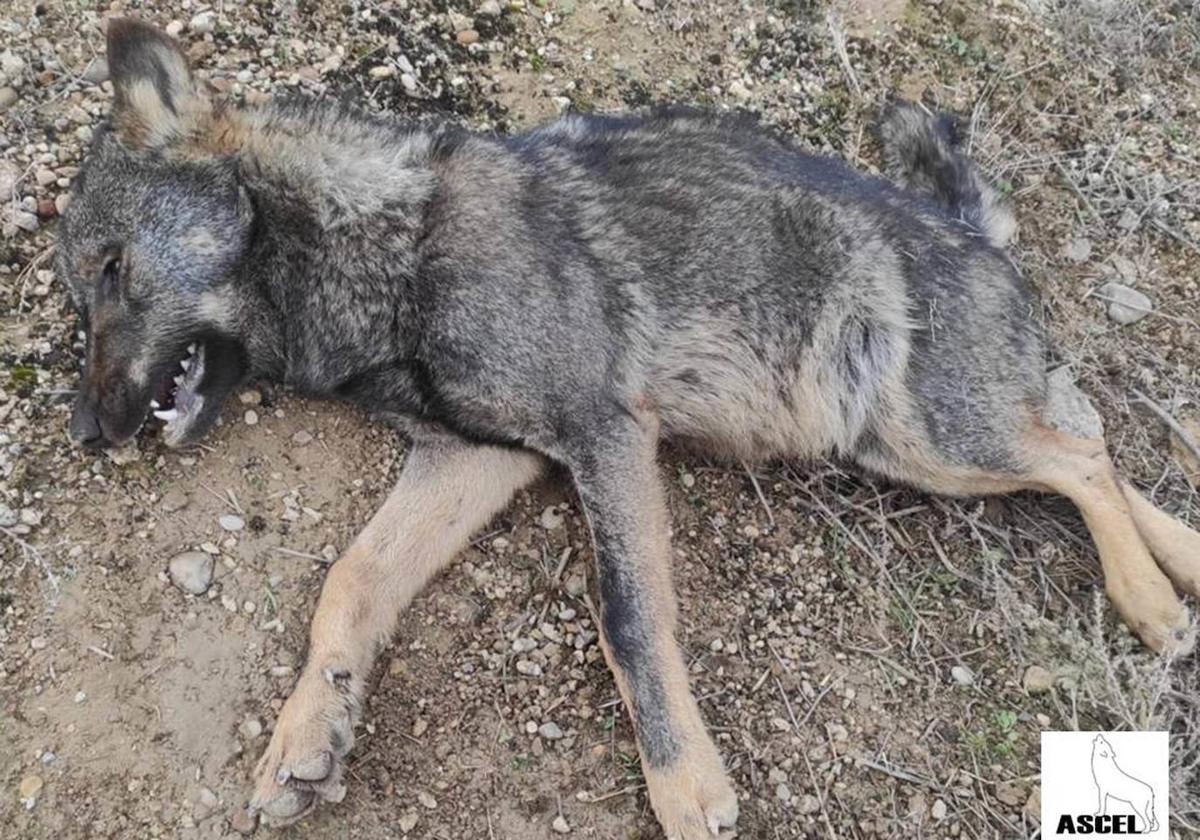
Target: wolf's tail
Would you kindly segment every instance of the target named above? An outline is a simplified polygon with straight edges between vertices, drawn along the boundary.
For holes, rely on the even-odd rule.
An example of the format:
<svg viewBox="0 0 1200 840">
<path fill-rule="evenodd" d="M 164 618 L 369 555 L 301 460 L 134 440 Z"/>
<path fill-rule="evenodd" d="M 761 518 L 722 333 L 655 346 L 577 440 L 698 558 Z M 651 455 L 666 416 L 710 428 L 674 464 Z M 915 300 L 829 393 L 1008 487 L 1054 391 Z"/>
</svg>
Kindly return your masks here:
<svg viewBox="0 0 1200 840">
<path fill-rule="evenodd" d="M 896 100 L 886 107 L 880 118 L 879 131 L 883 144 L 887 177 L 904 187 L 930 196 L 949 212 L 977 228 L 996 247 L 1006 247 L 1016 230 L 1015 219 L 994 188 L 987 182 L 979 168 L 960 152 L 954 118 L 945 114 L 931 114 L 918 105 Z"/>
</svg>

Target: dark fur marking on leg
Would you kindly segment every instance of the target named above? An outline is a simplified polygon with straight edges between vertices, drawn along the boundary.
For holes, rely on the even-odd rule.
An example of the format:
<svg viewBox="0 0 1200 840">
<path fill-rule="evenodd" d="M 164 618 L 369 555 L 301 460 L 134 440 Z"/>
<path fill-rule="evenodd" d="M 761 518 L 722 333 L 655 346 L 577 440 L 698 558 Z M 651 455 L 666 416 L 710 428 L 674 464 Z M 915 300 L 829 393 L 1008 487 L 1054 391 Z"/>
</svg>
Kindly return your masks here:
<svg viewBox="0 0 1200 840">
<path fill-rule="evenodd" d="M 628 685 L 635 724 L 644 759 L 651 768 L 660 769 L 671 765 L 680 754 L 680 747 L 667 705 L 667 698 L 654 641 L 654 622 L 651 610 L 637 581 L 630 578 L 627 570 L 600 563 L 599 579 L 602 607 L 601 620 L 615 663 L 623 672 Z M 597 535 L 597 554 L 605 556 L 628 556 L 618 544 L 604 540 Z"/>
</svg>

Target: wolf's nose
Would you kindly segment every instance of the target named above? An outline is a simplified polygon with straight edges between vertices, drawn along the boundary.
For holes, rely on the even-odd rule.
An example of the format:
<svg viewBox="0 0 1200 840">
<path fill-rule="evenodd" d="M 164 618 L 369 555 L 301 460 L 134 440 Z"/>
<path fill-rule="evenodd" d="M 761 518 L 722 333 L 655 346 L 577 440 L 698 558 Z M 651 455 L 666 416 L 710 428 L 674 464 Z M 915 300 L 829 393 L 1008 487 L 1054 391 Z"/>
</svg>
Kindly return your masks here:
<svg viewBox="0 0 1200 840">
<path fill-rule="evenodd" d="M 77 405 L 72 415 L 69 429 L 72 440 L 76 443 L 89 448 L 97 448 L 103 445 L 104 439 L 98 416 L 94 410 L 82 405 Z"/>
</svg>

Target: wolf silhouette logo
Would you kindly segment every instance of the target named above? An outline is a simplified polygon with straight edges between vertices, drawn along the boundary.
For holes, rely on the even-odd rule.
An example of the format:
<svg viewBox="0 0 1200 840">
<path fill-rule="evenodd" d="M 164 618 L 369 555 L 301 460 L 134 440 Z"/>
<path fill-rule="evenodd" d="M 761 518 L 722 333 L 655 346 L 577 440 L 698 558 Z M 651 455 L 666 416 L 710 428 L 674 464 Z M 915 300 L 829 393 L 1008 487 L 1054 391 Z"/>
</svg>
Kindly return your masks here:
<svg viewBox="0 0 1200 840">
<path fill-rule="evenodd" d="M 1155 811 L 1155 792 L 1149 784 L 1123 771 L 1117 762 L 1115 750 L 1104 736 L 1097 734 L 1092 743 L 1091 769 L 1098 796 L 1096 817 L 1108 815 L 1109 799 L 1127 803 L 1135 813 L 1141 833 L 1155 832 L 1159 827 Z"/>
</svg>

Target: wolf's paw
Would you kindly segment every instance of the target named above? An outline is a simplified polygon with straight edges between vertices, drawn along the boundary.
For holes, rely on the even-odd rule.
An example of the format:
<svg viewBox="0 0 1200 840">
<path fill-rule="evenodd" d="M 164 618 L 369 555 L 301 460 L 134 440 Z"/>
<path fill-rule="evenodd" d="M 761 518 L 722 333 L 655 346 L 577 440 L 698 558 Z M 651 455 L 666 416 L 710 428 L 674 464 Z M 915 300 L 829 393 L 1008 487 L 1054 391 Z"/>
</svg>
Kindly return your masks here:
<svg viewBox="0 0 1200 840">
<path fill-rule="evenodd" d="M 1180 655 L 1189 652 L 1195 644 L 1195 632 L 1188 613 L 1167 579 L 1163 578 L 1149 581 L 1129 582 L 1110 581 L 1106 589 L 1110 599 L 1123 620 L 1146 645 L 1157 652 Z"/>
<path fill-rule="evenodd" d="M 353 724 L 357 708 L 346 678 L 332 669 L 324 669 L 319 677 L 303 677 L 283 707 L 270 742 L 254 772 L 257 780 L 250 806 L 251 813 L 260 813 L 268 824 L 282 826 L 297 821 L 321 801 L 340 802 L 345 795 L 341 760 L 354 744 Z"/>
<path fill-rule="evenodd" d="M 684 756 L 676 762 L 675 766 L 664 771 L 652 771 L 647 768 L 646 777 L 651 804 L 668 840 L 710 840 L 715 837 L 731 837 L 732 833 L 723 833 L 722 829 L 732 829 L 738 817 L 738 803 L 736 794 L 722 766 L 721 759 L 710 743 L 702 756 Z"/>
</svg>

